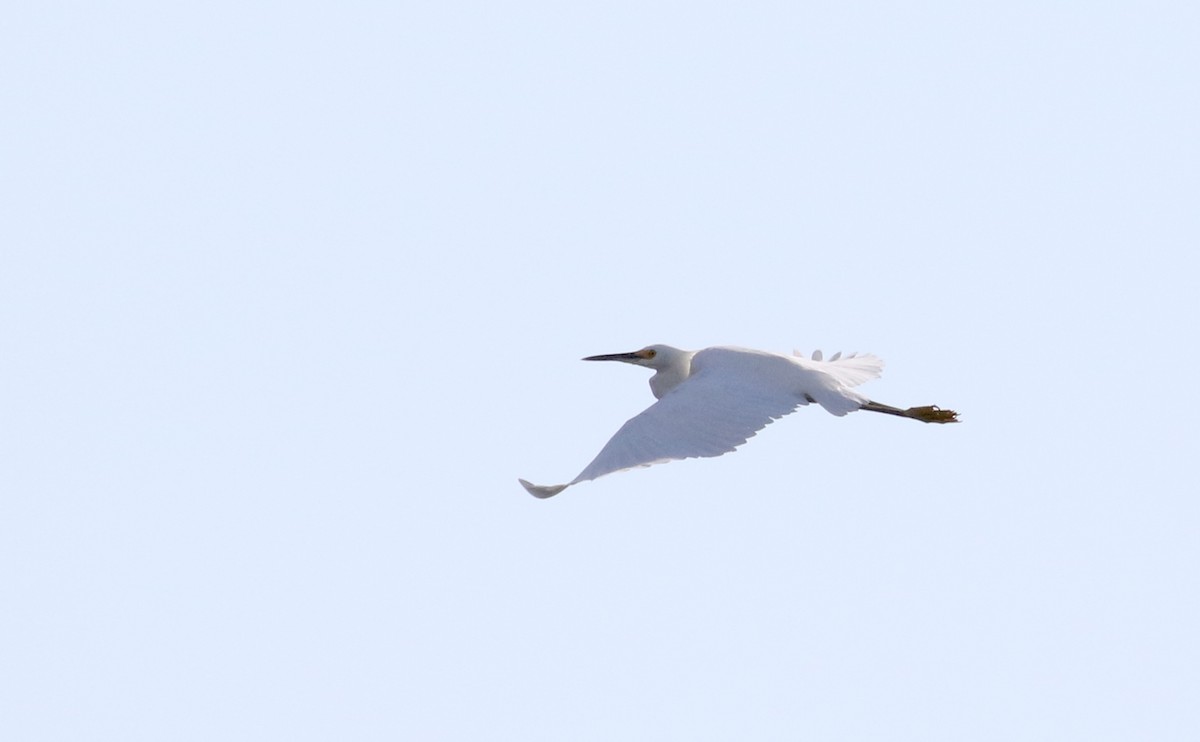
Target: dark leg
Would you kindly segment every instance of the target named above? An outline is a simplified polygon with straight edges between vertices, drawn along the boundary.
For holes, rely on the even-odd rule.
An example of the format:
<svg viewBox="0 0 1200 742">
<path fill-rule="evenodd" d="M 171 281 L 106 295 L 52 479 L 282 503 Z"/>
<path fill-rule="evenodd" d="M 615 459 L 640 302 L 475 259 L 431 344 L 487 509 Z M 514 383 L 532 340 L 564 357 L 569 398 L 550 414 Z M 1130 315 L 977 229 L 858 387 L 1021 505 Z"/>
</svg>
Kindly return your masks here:
<svg viewBox="0 0 1200 742">
<path fill-rule="evenodd" d="M 860 409 L 913 419 L 928 423 L 950 423 L 959 422 L 957 413 L 951 410 L 943 410 L 935 406 L 925 406 L 902 409 L 889 406 L 872 401 L 867 401 Z"/>
</svg>

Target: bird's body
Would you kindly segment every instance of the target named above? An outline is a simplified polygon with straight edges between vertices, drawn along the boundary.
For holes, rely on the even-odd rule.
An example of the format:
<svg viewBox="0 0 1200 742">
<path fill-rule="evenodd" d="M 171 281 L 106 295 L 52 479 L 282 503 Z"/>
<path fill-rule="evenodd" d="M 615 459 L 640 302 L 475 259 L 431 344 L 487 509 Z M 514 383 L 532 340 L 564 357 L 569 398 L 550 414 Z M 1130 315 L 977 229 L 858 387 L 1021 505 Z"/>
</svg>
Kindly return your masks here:
<svg viewBox="0 0 1200 742">
<path fill-rule="evenodd" d="M 528 492 L 539 498 L 551 497 L 571 485 L 627 469 L 693 457 L 714 457 L 733 451 L 769 423 L 808 404 L 817 404 L 838 417 L 860 409 L 912 418 L 927 422 L 957 422 L 956 412 L 930 407 L 901 409 L 875 403 L 852 388 L 881 375 L 883 362 L 873 355 L 835 355 L 826 362 L 818 350 L 809 360 L 797 352 L 792 356 L 732 347 L 717 347 L 691 352 L 664 345 L 653 345 L 632 353 L 594 356 L 583 359 L 620 361 L 655 369 L 650 385 L 657 402 L 624 424 L 591 463 L 571 483 L 542 487 L 519 479 Z"/>
</svg>

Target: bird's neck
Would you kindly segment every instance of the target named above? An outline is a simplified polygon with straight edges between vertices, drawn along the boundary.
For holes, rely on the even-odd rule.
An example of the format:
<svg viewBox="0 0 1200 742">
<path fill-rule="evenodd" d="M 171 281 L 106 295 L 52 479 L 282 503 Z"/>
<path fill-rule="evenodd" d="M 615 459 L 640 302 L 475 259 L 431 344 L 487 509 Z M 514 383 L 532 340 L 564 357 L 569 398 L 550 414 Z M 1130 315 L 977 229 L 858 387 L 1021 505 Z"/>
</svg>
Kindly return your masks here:
<svg viewBox="0 0 1200 742">
<path fill-rule="evenodd" d="M 668 366 L 659 369 L 649 381 L 650 386 L 655 397 L 659 399 L 687 379 L 690 373 L 691 365 L 691 354 L 682 354 L 679 358 Z"/>
</svg>

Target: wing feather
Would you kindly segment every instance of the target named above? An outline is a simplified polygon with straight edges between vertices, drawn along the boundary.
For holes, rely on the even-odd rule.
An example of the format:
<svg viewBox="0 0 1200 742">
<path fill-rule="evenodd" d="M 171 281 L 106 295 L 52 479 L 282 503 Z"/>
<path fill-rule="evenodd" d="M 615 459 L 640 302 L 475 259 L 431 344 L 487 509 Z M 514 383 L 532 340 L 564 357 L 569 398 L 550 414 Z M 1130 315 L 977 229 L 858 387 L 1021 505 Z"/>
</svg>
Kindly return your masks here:
<svg viewBox="0 0 1200 742">
<path fill-rule="evenodd" d="M 812 353 L 811 359 L 805 359 L 802 353 L 794 351 L 794 360 L 803 367 L 822 372 L 831 376 L 846 387 L 854 387 L 881 376 L 884 362 L 875 355 L 850 353 L 843 357 L 841 352 L 836 353 L 827 360 L 822 360 L 821 351 L 817 350 Z"/>
</svg>

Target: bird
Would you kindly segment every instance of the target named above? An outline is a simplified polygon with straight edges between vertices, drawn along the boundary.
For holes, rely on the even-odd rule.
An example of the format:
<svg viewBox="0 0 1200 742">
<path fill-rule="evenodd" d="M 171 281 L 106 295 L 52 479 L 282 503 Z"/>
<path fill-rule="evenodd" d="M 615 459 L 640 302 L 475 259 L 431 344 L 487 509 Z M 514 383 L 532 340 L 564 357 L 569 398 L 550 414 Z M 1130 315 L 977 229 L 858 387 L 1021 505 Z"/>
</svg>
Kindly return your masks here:
<svg viewBox="0 0 1200 742">
<path fill-rule="evenodd" d="M 872 354 L 833 354 L 827 361 L 818 349 L 808 359 L 798 350 L 789 355 L 722 345 L 692 352 L 657 343 L 632 352 L 588 356 L 581 360 L 627 363 L 656 371 L 648 381 L 656 402 L 624 424 L 583 471 L 568 483 L 544 486 L 521 479 L 517 480 L 532 496 L 543 499 L 557 495 L 570 486 L 620 471 L 690 458 L 720 456 L 734 451 L 768 424 L 807 405 L 816 404 L 838 417 L 861 409 L 930 423 L 958 423 L 958 413 L 932 405 L 903 409 L 875 402 L 853 389 L 881 375 L 884 361 Z"/>
</svg>

